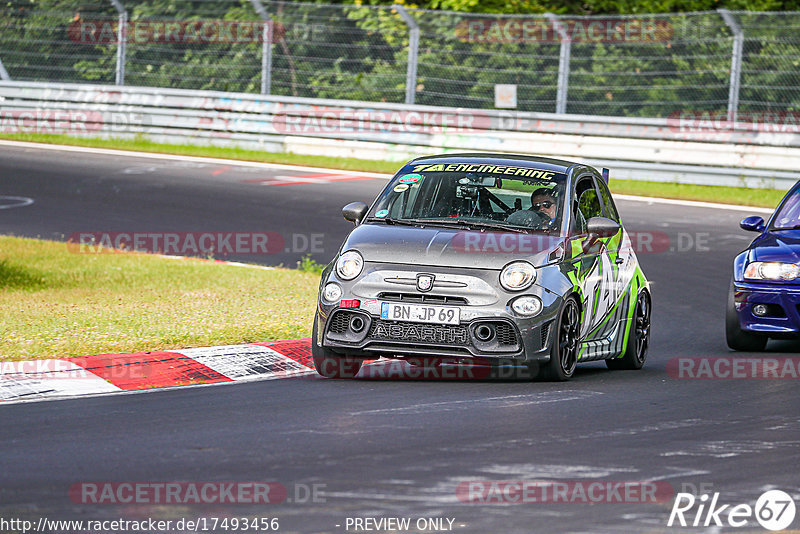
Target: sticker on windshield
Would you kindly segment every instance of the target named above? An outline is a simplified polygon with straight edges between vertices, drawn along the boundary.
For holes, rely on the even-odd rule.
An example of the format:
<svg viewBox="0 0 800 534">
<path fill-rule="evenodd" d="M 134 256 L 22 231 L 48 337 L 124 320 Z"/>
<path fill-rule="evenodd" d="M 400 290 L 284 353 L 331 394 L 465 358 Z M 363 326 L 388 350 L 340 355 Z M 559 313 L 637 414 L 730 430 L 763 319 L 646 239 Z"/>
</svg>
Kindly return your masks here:
<svg viewBox="0 0 800 534">
<path fill-rule="evenodd" d="M 399 192 L 397 193 L 403 192 L 409 189 L 410 186 L 407 184 L 400 184 L 396 186 L 395 186 L 393 190 L 395 192 Z"/>
<path fill-rule="evenodd" d="M 401 184 L 411 184 L 419 182 L 423 177 L 422 175 L 415 173 L 407 174 L 399 178 L 398 182 Z"/>
<path fill-rule="evenodd" d="M 381 210 L 378 210 L 375 215 L 375 216 L 380 218 L 385 217 L 389 214 L 389 211 L 385 209 Z"/>
<path fill-rule="evenodd" d="M 462 172 L 484 174 L 497 174 L 510 175 L 515 177 L 530 178 L 542 180 L 553 180 L 562 173 L 529 167 L 520 167 L 503 165 L 460 163 L 454 163 L 452 164 L 424 164 L 416 165 L 413 169 L 414 173 L 426 172 L 424 173 L 439 172 Z"/>
</svg>

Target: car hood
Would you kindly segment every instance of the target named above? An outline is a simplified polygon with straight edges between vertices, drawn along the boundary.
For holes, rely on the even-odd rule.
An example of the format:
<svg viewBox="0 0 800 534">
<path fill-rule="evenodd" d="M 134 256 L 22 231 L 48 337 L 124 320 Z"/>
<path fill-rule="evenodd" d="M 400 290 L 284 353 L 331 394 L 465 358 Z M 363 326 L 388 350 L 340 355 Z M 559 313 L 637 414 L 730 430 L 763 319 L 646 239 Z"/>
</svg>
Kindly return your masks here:
<svg viewBox="0 0 800 534">
<path fill-rule="evenodd" d="M 360 251 L 366 262 L 413 264 L 431 266 L 448 266 L 466 268 L 494 269 L 499 270 L 512 261 L 525 259 L 537 267 L 552 262 L 549 257 L 563 242 L 563 238 L 536 234 L 522 234 L 511 232 L 485 231 L 472 231 L 434 227 L 417 227 L 381 224 L 361 224 L 353 230 L 344 243 L 342 251 L 353 249 Z"/>
<path fill-rule="evenodd" d="M 770 231 L 765 233 L 754 241 L 751 247 L 753 254 L 753 259 L 759 261 L 767 261 L 800 263 L 800 230 L 784 230 L 782 231 Z"/>
</svg>

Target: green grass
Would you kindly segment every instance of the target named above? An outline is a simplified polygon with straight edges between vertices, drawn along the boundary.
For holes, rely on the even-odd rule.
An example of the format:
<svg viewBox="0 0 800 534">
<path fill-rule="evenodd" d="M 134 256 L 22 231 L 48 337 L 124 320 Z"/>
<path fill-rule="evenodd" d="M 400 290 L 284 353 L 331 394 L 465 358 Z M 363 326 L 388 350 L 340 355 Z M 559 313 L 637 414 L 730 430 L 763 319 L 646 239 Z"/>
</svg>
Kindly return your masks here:
<svg viewBox="0 0 800 534">
<path fill-rule="evenodd" d="M 729 204 L 775 208 L 786 193 L 786 190 L 746 188 L 738 187 L 696 185 L 626 180 L 613 180 L 613 174 L 609 184 L 613 193 L 654 197 L 702 201 Z"/>
<path fill-rule="evenodd" d="M 325 265 L 318 263 L 311 258 L 310 255 L 307 255 L 302 257 L 300 261 L 297 262 L 297 267 L 299 271 L 313 274 L 320 277 L 325 267 Z"/>
<path fill-rule="evenodd" d="M 219 264 L 197 260 L 174 260 L 138 253 L 75 253 L 64 243 L 0 236 L 0 361 L 172 349 L 309 337 L 320 276 L 314 272 L 285 269 L 265 270 Z"/>
<path fill-rule="evenodd" d="M 22 141 L 163 153 L 275 163 L 314 166 L 338 169 L 392 174 L 404 163 L 321 156 L 303 155 L 285 153 L 272 153 L 246 149 L 205 146 L 162 144 L 152 142 L 143 137 L 132 139 L 110 139 L 82 138 L 64 135 L 42 134 L 0 134 L 0 138 Z M 686 185 L 670 183 L 629 180 L 614 180 L 612 168 L 610 185 L 613 193 L 677 199 L 693 200 L 774 208 L 785 194 L 784 190 L 718 186 Z"/>
</svg>

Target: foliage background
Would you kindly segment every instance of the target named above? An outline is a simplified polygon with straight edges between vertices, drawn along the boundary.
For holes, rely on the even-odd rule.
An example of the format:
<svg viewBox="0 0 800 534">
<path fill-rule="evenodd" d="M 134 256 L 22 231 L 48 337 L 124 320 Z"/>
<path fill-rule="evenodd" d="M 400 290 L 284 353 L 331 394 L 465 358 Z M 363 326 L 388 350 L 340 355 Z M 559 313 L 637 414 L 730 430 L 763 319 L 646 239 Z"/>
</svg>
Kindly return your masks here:
<svg viewBox="0 0 800 534">
<path fill-rule="evenodd" d="M 416 104 L 493 108 L 495 83 L 518 85 L 518 110 L 552 112 L 555 108 L 560 44 L 552 41 L 477 41 L 464 38 L 463 25 L 471 20 L 534 20 L 547 12 L 568 16 L 593 16 L 622 23 L 657 21 L 670 27 L 669 35 L 652 42 L 576 42 L 572 44 L 567 112 L 593 115 L 666 117 L 684 110 L 722 112 L 727 110 L 733 34 L 715 9 L 731 8 L 745 33 L 740 112 L 749 113 L 797 111 L 800 106 L 800 12 L 758 12 L 800 9 L 800 2 L 781 0 L 593 0 L 553 2 L 538 0 L 431 0 L 404 4 L 421 28 Z M 373 0 L 327 4 L 262 0 L 273 21 L 271 93 L 279 95 L 389 102 L 404 102 L 409 38 L 408 26 L 393 8 Z M 0 58 L 13 79 L 114 84 L 117 44 L 85 42 L 75 39 L 69 28 L 82 21 L 115 23 L 118 16 L 108 0 L 0 0 Z M 135 85 L 259 93 L 263 47 L 261 42 L 186 42 L 176 43 L 128 41 L 125 83 Z M 130 21 L 260 21 L 249 0 L 125 0 Z"/>
</svg>

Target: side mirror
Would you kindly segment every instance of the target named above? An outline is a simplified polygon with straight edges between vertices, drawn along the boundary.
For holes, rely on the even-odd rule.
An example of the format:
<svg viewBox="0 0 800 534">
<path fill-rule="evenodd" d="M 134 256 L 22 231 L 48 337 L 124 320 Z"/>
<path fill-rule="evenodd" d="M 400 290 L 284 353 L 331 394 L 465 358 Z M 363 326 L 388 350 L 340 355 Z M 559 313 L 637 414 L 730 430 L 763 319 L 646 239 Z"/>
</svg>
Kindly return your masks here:
<svg viewBox="0 0 800 534">
<path fill-rule="evenodd" d="M 604 238 L 611 237 L 621 230 L 621 225 L 613 220 L 603 217 L 592 217 L 587 221 L 586 226 L 587 232 L 592 236 L 599 238 Z"/>
<path fill-rule="evenodd" d="M 764 219 L 759 216 L 750 216 L 743 219 L 740 223 L 740 227 L 744 230 L 748 231 L 761 232 L 765 229 Z"/>
<path fill-rule="evenodd" d="M 354 202 L 347 205 L 342 208 L 342 214 L 345 219 L 351 222 L 355 225 L 358 225 L 364 218 L 369 208 L 367 204 L 363 202 Z"/>
</svg>

